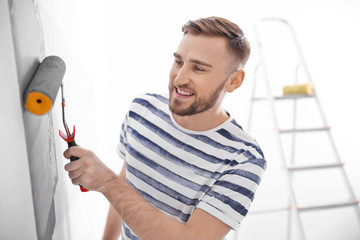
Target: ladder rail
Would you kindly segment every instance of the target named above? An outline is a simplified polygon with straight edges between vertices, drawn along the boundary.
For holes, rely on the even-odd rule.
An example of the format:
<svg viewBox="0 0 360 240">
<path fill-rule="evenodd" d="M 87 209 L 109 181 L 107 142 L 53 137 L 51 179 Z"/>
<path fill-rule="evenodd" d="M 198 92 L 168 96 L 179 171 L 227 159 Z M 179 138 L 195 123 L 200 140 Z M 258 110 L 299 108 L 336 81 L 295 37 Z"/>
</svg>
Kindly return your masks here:
<svg viewBox="0 0 360 240">
<path fill-rule="evenodd" d="M 256 66 L 254 72 L 253 84 L 252 89 L 250 105 L 249 110 L 248 124 L 247 129 L 249 131 L 251 131 L 251 126 L 253 110 L 253 106 L 254 102 L 253 100 L 255 97 L 255 90 L 257 79 L 256 75 L 258 72 L 259 68 L 259 64 L 257 65 Z"/>
<path fill-rule="evenodd" d="M 277 117 L 275 113 L 275 107 L 274 100 L 272 96 L 268 75 L 266 67 L 264 60 L 265 59 L 263 55 L 262 46 L 260 39 L 259 31 L 258 26 L 259 22 L 255 26 L 255 32 L 259 50 L 261 68 L 263 73 L 267 91 L 267 99 L 269 103 L 272 115 L 273 123 L 275 129 L 279 129 L 279 123 Z M 292 186 L 291 175 L 289 172 L 286 172 L 287 184 L 289 199 L 289 206 L 296 206 L 298 205 L 296 200 L 295 193 Z M 289 210 L 288 223 L 291 223 L 292 213 L 295 215 L 300 233 L 301 239 L 305 240 L 305 235 L 302 223 L 298 212 L 296 211 Z M 279 131 L 276 131 L 276 136 L 278 144 L 279 151 L 282 163 L 286 166 L 287 162 L 286 161 L 284 150 Z M 288 224 L 288 229 L 287 234 L 289 240 L 291 236 L 291 224 Z"/>
<path fill-rule="evenodd" d="M 295 153 L 296 149 L 295 148 L 296 136 L 295 132 L 293 132 L 291 137 L 291 149 L 290 164 L 293 165 L 295 164 Z M 297 128 L 297 99 L 294 99 L 293 102 L 293 121 L 292 128 L 295 129 Z M 296 68 L 295 79 L 295 84 L 299 83 L 298 82 L 298 73 L 300 66 L 300 64 L 298 64 Z"/>
</svg>

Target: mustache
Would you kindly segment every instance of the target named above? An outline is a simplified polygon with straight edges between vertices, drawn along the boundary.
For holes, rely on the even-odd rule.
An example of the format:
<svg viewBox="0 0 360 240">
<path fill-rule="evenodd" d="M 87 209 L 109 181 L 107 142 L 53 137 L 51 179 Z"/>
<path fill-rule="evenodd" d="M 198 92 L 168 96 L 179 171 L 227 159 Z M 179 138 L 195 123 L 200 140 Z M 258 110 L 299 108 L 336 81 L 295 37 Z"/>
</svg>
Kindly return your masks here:
<svg viewBox="0 0 360 240">
<path fill-rule="evenodd" d="M 174 83 L 170 83 L 172 84 L 169 84 L 169 87 L 172 89 L 176 87 L 176 88 L 189 90 L 189 91 L 193 92 L 197 92 L 188 84 L 184 84 L 176 85 Z"/>
</svg>

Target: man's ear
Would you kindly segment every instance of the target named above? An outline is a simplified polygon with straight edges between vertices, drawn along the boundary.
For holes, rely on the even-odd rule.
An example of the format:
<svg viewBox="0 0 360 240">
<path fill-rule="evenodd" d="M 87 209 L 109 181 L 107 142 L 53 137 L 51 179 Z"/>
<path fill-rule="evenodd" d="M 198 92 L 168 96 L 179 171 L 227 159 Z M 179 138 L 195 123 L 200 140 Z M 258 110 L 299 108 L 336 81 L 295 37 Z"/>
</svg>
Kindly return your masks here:
<svg viewBox="0 0 360 240">
<path fill-rule="evenodd" d="M 230 75 L 230 81 L 226 88 L 227 92 L 232 92 L 241 86 L 243 82 L 245 76 L 245 72 L 242 70 L 237 70 L 237 71 Z"/>
</svg>

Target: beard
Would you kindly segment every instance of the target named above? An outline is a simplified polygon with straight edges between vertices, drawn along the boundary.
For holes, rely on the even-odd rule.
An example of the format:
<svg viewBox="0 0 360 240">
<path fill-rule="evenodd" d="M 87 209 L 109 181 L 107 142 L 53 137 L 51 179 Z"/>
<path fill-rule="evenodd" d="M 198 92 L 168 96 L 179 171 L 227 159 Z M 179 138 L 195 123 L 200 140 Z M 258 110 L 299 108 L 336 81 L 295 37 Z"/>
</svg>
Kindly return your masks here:
<svg viewBox="0 0 360 240">
<path fill-rule="evenodd" d="M 227 81 L 223 81 L 217 88 L 210 94 L 206 97 L 197 97 L 197 95 L 195 95 L 195 100 L 188 106 L 182 101 L 173 97 L 172 94 L 174 90 L 175 87 L 173 83 L 169 83 L 169 108 L 172 113 L 181 116 L 186 116 L 193 115 L 199 113 L 201 113 L 210 109 L 217 103 L 220 97 L 220 94 L 226 82 Z M 181 85 L 177 87 L 187 89 L 189 88 L 188 84 L 184 84 L 186 85 Z"/>
</svg>

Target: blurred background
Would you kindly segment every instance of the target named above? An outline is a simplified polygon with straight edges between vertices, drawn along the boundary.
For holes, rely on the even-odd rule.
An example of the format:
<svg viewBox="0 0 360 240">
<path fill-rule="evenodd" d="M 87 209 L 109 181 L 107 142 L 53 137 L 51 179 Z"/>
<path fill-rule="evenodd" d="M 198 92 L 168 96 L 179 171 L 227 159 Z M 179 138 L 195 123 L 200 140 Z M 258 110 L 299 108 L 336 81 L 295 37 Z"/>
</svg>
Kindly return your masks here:
<svg viewBox="0 0 360 240">
<path fill-rule="evenodd" d="M 257 91 L 264 93 L 265 82 L 261 73 L 254 74 L 259 61 L 259 51 L 255 34 L 255 24 L 264 17 L 277 17 L 289 21 L 295 30 L 318 96 L 324 111 L 338 150 L 357 198 L 360 198 L 360 159 L 358 155 L 358 137 L 360 133 L 359 94 L 360 18 L 360 2 L 356 0 L 232 0 L 216 1 L 212 0 L 154 1 L 76 0 L 38 0 L 44 37 L 46 55 L 57 55 L 63 58 L 68 66 L 64 80 L 67 105 L 67 121 L 70 126 L 76 125 L 77 144 L 92 150 L 115 172 L 120 172 L 122 163 L 115 150 L 118 143 L 121 124 L 130 103 L 138 94 L 149 92 L 167 92 L 169 70 L 173 60 L 173 53 L 182 37 L 181 26 L 190 19 L 212 16 L 221 16 L 238 24 L 244 31 L 252 47 L 252 53 L 245 68 L 246 78 L 241 88 L 227 96 L 224 106 L 246 130 L 248 125 L 251 95 L 254 78 L 258 78 Z M 287 210 L 262 214 L 255 211 L 288 208 L 287 179 L 281 160 L 269 104 L 265 102 L 254 104 L 251 133 L 263 149 L 268 163 L 268 169 L 258 190 L 250 212 L 243 222 L 239 231 L 230 233 L 227 239 L 286 239 L 288 225 Z M 109 205 L 104 197 L 95 192 L 83 193 L 71 184 L 63 167 L 67 161 L 61 156 L 67 145 L 55 135 L 59 178 L 55 198 L 57 222 L 53 239 L 101 239 Z M 360 239 L 360 226 L 353 207 L 304 212 L 302 218 L 306 239 Z M 287 47 L 291 44 L 287 30 L 276 25 L 273 30 L 266 26 L 262 40 L 268 51 L 266 57 L 268 65 L 272 90 L 275 95 L 281 94 L 282 86 L 293 82 L 295 74 L 293 64 L 297 57 Z M 348 196 L 341 177 L 336 170 L 323 170 L 300 174 L 293 179 L 299 201 L 305 205 L 346 200 Z M 333 153 L 324 136 L 310 134 L 299 136 L 297 162 L 302 163 L 332 161 Z M 318 127 L 321 120 L 310 102 L 299 108 L 299 115 L 305 125 Z M 291 105 L 282 103 L 276 107 L 279 123 L 286 127 L 291 123 Z M 62 127 L 60 107 L 53 107 L 53 113 L 55 132 Z M 296 224 L 292 221 L 292 239 L 299 239 Z M 285 148 L 289 149 L 289 139 L 283 138 Z M 60 98 L 58 97 L 55 106 L 60 106 Z"/>
</svg>

